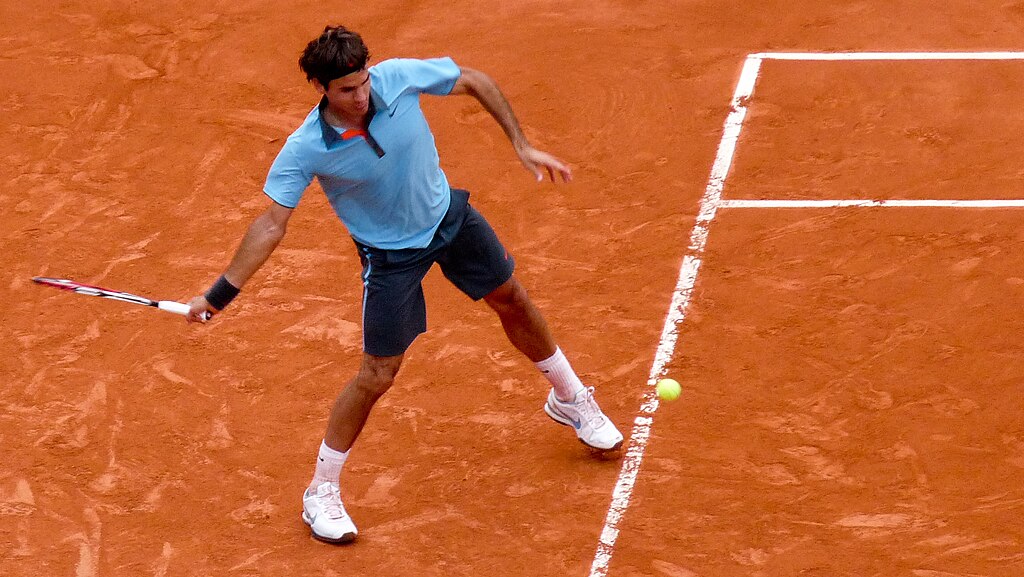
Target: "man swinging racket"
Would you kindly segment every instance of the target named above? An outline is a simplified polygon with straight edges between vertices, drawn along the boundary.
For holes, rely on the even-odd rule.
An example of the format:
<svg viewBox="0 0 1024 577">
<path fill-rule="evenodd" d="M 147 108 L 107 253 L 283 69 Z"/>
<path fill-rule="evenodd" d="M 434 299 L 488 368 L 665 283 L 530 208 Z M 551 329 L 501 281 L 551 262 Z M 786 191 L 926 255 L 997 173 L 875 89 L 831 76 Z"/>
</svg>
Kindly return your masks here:
<svg viewBox="0 0 1024 577">
<path fill-rule="evenodd" d="M 593 387 L 584 386 L 555 342 L 546 322 L 512 272 L 515 265 L 485 218 L 468 203 L 469 192 L 451 188 L 441 168 L 432 133 L 419 106 L 419 95 L 470 95 L 477 99 L 502 127 L 523 165 L 542 181 L 545 171 L 552 180 L 571 180 L 570 168 L 551 155 L 530 146 L 509 105 L 494 82 L 482 72 L 457 66 L 451 59 L 391 59 L 367 68 L 370 53 L 359 35 L 341 26 L 330 26 L 306 46 L 298 64 L 322 99 L 286 142 L 269 171 L 264 190 L 273 202 L 250 226 L 227 269 L 204 295 L 191 299 L 188 321 L 201 322 L 225 308 L 274 251 L 285 234 L 288 219 L 314 177 L 318 179 L 332 206 L 354 240 L 363 267 L 363 358 L 357 374 L 342 390 L 333 404 L 311 482 L 304 495 L 302 516 L 315 538 L 332 543 L 352 542 L 358 531 L 342 505 L 339 487 L 340 472 L 375 402 L 391 387 L 408 347 L 426 328 L 425 300 L 420 281 L 436 262 L 450 282 L 475 301 L 482 299 L 497 313 L 509 341 L 532 361 L 552 384 L 543 410 L 556 422 L 572 427 L 581 442 L 600 451 L 620 448 L 624 437 L 596 404 Z"/>
</svg>

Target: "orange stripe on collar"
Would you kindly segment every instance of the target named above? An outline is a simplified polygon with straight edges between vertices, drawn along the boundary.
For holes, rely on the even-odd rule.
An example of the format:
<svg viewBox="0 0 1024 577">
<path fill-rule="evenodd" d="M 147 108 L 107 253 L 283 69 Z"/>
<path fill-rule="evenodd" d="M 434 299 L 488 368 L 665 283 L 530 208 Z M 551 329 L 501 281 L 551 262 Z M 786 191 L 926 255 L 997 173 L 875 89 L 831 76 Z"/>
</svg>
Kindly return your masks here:
<svg viewBox="0 0 1024 577">
<path fill-rule="evenodd" d="M 348 129 L 340 134 L 342 140 L 347 140 L 358 137 L 368 138 L 369 136 L 368 132 L 364 130 L 358 129 Z"/>
</svg>

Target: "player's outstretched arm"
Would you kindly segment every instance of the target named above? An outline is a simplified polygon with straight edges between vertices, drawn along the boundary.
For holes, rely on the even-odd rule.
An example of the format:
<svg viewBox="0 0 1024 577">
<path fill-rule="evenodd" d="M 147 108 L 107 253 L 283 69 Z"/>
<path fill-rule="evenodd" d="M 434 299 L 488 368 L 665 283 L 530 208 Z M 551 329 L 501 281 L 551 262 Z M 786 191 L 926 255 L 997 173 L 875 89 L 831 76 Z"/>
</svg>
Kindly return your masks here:
<svg viewBox="0 0 1024 577">
<path fill-rule="evenodd" d="M 227 269 L 207 293 L 193 298 L 189 303 L 191 309 L 185 320 L 191 322 L 202 322 L 220 311 L 226 303 L 220 307 L 216 306 L 219 302 L 211 304 L 209 300 L 217 300 L 214 296 L 223 298 L 223 290 L 236 292 L 255 274 L 271 255 L 285 235 L 288 221 L 293 210 L 273 202 L 270 207 L 252 222 L 242 240 Z M 229 293 L 228 301 L 235 295 Z"/>
<path fill-rule="evenodd" d="M 495 82 L 487 75 L 474 69 L 462 67 L 460 76 L 450 94 L 467 94 L 476 98 L 498 123 L 512 143 L 515 150 L 524 166 L 536 175 L 538 181 L 542 180 L 545 169 L 553 182 L 559 177 L 565 182 L 571 181 L 571 171 L 567 165 L 557 158 L 550 154 L 532 147 L 523 133 L 510 105 Z"/>
</svg>

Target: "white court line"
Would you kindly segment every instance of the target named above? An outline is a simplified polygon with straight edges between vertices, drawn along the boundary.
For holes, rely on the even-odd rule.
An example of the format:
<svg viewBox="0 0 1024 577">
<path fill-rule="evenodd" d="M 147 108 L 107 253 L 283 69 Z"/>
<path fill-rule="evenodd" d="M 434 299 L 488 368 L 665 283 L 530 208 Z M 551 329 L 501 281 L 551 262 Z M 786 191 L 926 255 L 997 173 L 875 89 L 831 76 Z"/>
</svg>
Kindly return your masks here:
<svg viewBox="0 0 1024 577">
<path fill-rule="evenodd" d="M 1019 60 L 1024 59 L 1024 52 L 1007 51 L 995 52 L 868 52 L 824 53 L 776 52 L 754 54 L 749 57 L 770 60 L 832 61 L 858 61 L 885 60 Z"/>
<path fill-rule="evenodd" d="M 910 207 L 961 208 L 1024 208 L 1024 200 L 1019 199 L 991 200 L 724 200 L 719 203 L 719 208 L 813 208 L 874 207 Z"/>
<path fill-rule="evenodd" d="M 732 99 L 732 108 L 725 122 L 723 133 L 694 227 L 691 233 L 688 251 L 683 260 L 648 381 L 648 390 L 643 399 L 633 427 L 591 568 L 590 577 L 606 577 L 619 531 L 619 525 L 628 507 L 650 435 L 653 417 L 659 405 L 653 386 L 663 375 L 673 356 L 678 335 L 678 326 L 685 318 L 706 246 L 710 224 L 719 208 L 871 207 L 924 206 L 993 208 L 1024 207 L 1024 201 L 1014 200 L 963 201 L 929 201 L 813 200 L 803 201 L 721 200 L 724 184 L 733 160 L 738 139 L 747 110 L 745 105 L 753 92 L 763 60 L 809 60 L 832 61 L 883 60 L 1024 60 L 1024 52 L 860 52 L 838 53 L 776 53 L 750 54 L 746 59 Z"/>
<path fill-rule="evenodd" d="M 648 381 L 649 388 L 642 401 L 639 413 L 635 419 L 629 441 L 590 572 L 590 577 L 605 577 L 619 532 L 618 526 L 628 507 L 650 434 L 653 415 L 659 405 L 653 385 L 663 374 L 673 355 L 678 335 L 677 328 L 684 318 L 689 304 L 707 241 L 710 224 L 720 204 L 725 180 L 730 168 L 746 111 L 746 101 L 752 95 L 762 60 L 753 56 L 746 58 L 732 101 L 732 108 L 725 122 L 723 133 L 694 227 L 690 236 L 689 252 L 684 257 Z"/>
</svg>

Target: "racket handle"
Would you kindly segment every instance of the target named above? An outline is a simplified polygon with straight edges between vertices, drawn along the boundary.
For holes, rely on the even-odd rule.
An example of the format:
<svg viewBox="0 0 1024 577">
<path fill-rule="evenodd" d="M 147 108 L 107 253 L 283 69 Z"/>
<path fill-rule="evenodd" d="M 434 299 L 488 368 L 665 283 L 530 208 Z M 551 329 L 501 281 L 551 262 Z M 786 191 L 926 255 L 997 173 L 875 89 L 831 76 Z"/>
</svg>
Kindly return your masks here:
<svg viewBox="0 0 1024 577">
<path fill-rule="evenodd" d="M 190 306 L 187 304 L 174 301 L 160 301 L 156 304 L 159 309 L 184 316 L 190 312 Z"/>
<path fill-rule="evenodd" d="M 157 306 L 159 309 L 184 316 L 188 315 L 190 311 L 190 306 L 187 304 L 174 301 L 158 301 Z M 203 316 L 207 321 L 212 317 L 211 313 L 204 311 Z"/>
</svg>

